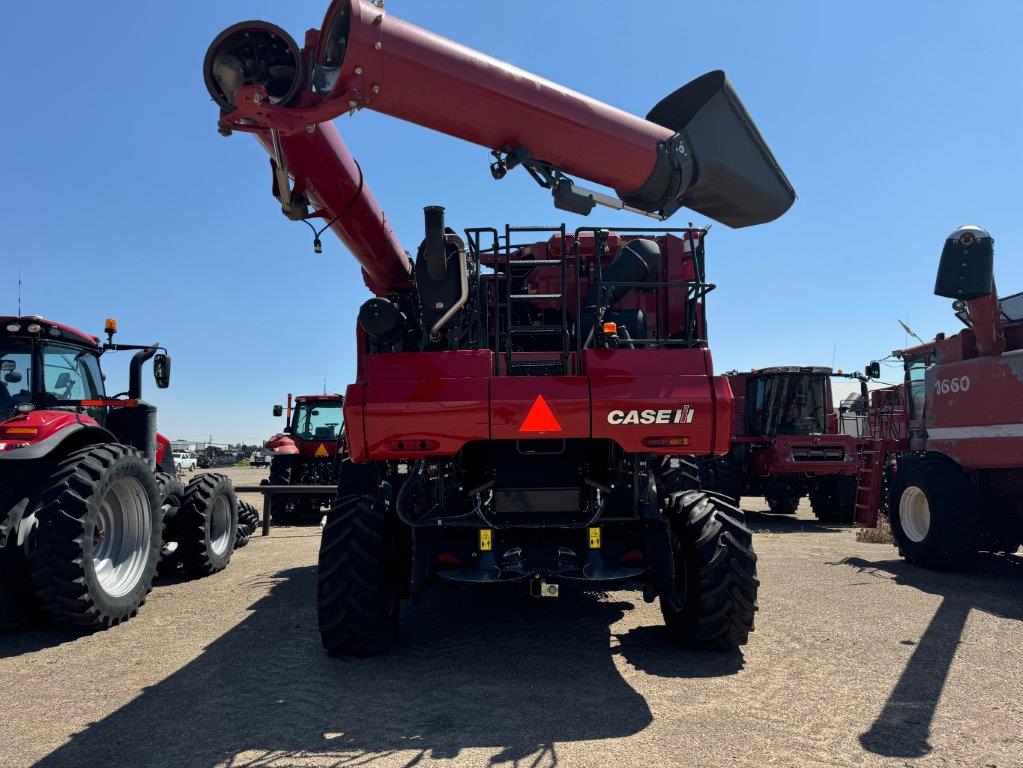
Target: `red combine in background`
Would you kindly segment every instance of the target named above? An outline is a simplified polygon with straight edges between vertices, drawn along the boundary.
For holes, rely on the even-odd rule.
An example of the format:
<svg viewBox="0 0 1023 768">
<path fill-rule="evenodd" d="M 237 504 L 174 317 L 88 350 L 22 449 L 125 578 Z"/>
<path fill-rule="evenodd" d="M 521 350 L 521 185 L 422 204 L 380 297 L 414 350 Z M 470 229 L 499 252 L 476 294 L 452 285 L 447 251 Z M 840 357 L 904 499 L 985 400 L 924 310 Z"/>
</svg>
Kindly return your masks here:
<svg viewBox="0 0 1023 768">
<path fill-rule="evenodd" d="M 735 399 L 730 453 L 711 462 L 713 487 L 738 502 L 742 496 L 765 496 L 772 513 L 794 514 L 802 497 L 808 495 L 814 515 L 822 521 L 851 523 L 854 518 L 858 461 L 857 436 L 843 433 L 842 425 L 852 420 L 842 419 L 834 404 L 831 381 L 835 376 L 860 380 L 861 390 L 859 402 L 866 402 L 866 378 L 861 374 L 845 374 L 826 367 L 802 366 L 783 366 L 727 374 Z"/>
<path fill-rule="evenodd" d="M 336 485 L 338 481 L 339 452 L 343 433 L 343 397 L 337 394 L 301 395 L 295 398 L 288 394 L 285 426 L 282 432 L 271 437 L 266 445 L 271 454 L 268 485 Z M 322 518 L 322 508 L 331 499 L 307 495 L 273 494 L 270 503 L 271 514 L 276 524 L 318 524 Z M 274 405 L 273 416 L 280 417 L 286 413 L 282 405 Z"/>
<path fill-rule="evenodd" d="M 867 441 L 862 455 L 856 521 L 863 526 L 876 526 L 878 513 L 886 503 L 893 533 L 902 556 L 919 565 L 941 569 L 963 566 L 977 551 L 1016 552 L 1023 540 L 1023 293 L 999 299 L 993 276 L 993 237 L 978 226 L 959 227 L 946 239 L 933 293 L 954 300 L 953 309 L 967 327 L 951 337 L 939 333 L 932 342 L 892 353 L 904 363 L 904 384 L 871 393 Z M 871 363 L 866 372 L 875 379 L 880 374 L 879 363 Z"/>
<path fill-rule="evenodd" d="M 443 206 L 425 207 L 425 237 L 410 261 L 329 119 L 369 108 L 482 145 L 492 152 L 495 179 L 520 166 L 552 193 L 556 207 L 585 215 L 598 204 L 664 219 L 683 206 L 735 228 L 772 221 L 790 208 L 795 194 L 723 72 L 711 72 L 667 96 L 643 120 L 404 22 L 366 0 L 334 0 L 320 29 L 307 32 L 302 50 L 282 30 L 260 21 L 235 25 L 216 38 L 206 57 L 206 83 L 221 109 L 220 131 L 251 131 L 271 153 L 275 193 L 289 219 L 319 220 L 336 232 L 361 265 L 372 297 L 359 309 L 356 334 L 357 378 L 344 395 L 346 457 L 321 544 L 317 603 L 322 643 L 331 655 L 381 652 L 396 638 L 400 602 L 436 584 L 519 584 L 537 596 L 555 597 L 563 585 L 598 589 L 635 584 L 649 601 L 659 597 L 666 624 L 676 641 L 704 647 L 733 648 L 746 642 L 756 608 L 756 561 L 741 511 L 699 489 L 693 456 L 721 455 L 729 450 L 732 397 L 726 378 L 714 375 L 706 328 L 705 228 L 475 227 L 458 234 L 446 225 Z M 581 187 L 568 173 L 612 188 L 613 195 Z"/>
<path fill-rule="evenodd" d="M 106 321 L 107 342 L 62 324 L 35 317 L 0 317 L 0 623 L 17 623 L 27 614 L 63 626 L 90 628 L 110 626 L 134 616 L 150 590 L 158 565 L 182 565 L 194 575 L 205 575 L 225 568 L 235 547 L 238 509 L 231 483 L 222 475 L 198 474 L 186 488 L 175 475 L 168 440 L 156 432 L 156 408 L 142 399 L 142 368 L 151 358 L 157 387 L 166 388 L 170 380 L 170 358 L 161 346 L 113 344 L 116 322 Z M 108 352 L 132 350 L 127 391 L 108 397 L 99 358 Z"/>
</svg>

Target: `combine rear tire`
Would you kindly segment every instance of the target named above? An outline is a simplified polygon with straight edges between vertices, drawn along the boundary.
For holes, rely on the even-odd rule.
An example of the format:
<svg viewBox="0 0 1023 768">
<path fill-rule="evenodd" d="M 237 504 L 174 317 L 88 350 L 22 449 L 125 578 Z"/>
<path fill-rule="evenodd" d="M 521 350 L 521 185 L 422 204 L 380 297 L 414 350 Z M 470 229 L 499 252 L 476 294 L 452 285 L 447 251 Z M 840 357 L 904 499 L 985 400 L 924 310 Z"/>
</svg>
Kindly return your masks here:
<svg viewBox="0 0 1023 768">
<path fill-rule="evenodd" d="M 183 502 L 180 510 L 174 519 L 173 536 L 178 543 L 178 551 L 185 569 L 194 576 L 206 576 L 223 570 L 229 562 L 234 549 L 237 523 L 238 505 L 231 481 L 222 474 L 206 473 L 195 477 L 186 488 Z"/>
<path fill-rule="evenodd" d="M 979 546 L 979 527 L 969 477 L 958 465 L 943 457 L 928 455 L 904 462 L 892 481 L 890 503 L 892 532 L 901 555 L 914 564 L 938 570 L 948 570 L 962 567 L 971 561 Z"/>
<path fill-rule="evenodd" d="M 731 650 L 745 644 L 754 628 L 754 617 L 757 607 L 758 580 L 751 533 L 746 526 L 743 513 L 720 498 L 699 492 L 686 492 L 670 499 L 668 511 L 675 554 L 676 589 L 683 602 L 680 610 L 674 611 L 663 595 L 660 602 L 665 622 L 673 639 L 684 645 L 706 649 Z"/>
<path fill-rule="evenodd" d="M 402 590 L 399 574 L 407 572 L 407 564 L 400 561 L 402 550 L 399 523 L 383 499 L 374 466 L 349 465 L 343 473 L 343 487 L 348 489 L 345 496 L 334 499 L 322 536 L 317 575 L 317 606 L 319 629 L 323 646 L 330 656 L 372 655 L 388 651 L 397 638 Z"/>
<path fill-rule="evenodd" d="M 741 459 L 730 453 L 714 461 L 714 490 L 728 499 L 737 507 L 740 505 L 742 492 L 744 488 L 744 472 Z"/>
<path fill-rule="evenodd" d="M 158 562 L 162 528 L 160 497 L 157 481 L 145 458 L 131 447 L 118 444 L 102 444 L 74 451 L 57 465 L 45 483 L 27 563 L 29 577 L 44 610 L 54 625 L 88 628 L 108 627 L 134 616 L 150 591 Z"/>
<path fill-rule="evenodd" d="M 812 511 L 819 521 L 843 524 L 850 524 L 854 521 L 856 500 L 857 480 L 855 476 L 829 476 L 822 479 L 809 495 Z"/>
<path fill-rule="evenodd" d="M 794 515 L 797 511 L 801 496 L 797 495 L 773 495 L 765 497 L 771 512 L 775 514 L 788 515 Z"/>
</svg>

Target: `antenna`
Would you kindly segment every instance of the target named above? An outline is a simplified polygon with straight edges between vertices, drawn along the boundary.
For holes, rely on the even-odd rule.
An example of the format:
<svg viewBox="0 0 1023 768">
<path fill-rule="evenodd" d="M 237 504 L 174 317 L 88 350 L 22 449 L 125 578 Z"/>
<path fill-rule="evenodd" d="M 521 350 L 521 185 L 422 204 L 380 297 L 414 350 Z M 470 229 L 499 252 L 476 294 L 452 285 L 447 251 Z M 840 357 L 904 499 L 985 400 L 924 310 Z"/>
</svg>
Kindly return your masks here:
<svg viewBox="0 0 1023 768">
<path fill-rule="evenodd" d="M 17 316 L 21 318 L 22 296 L 22 283 L 21 270 L 21 266 L 19 263 L 18 270 L 18 309 Z"/>
<path fill-rule="evenodd" d="M 834 369 L 835 362 L 837 355 L 837 340 L 833 344 L 833 354 L 830 368 Z"/>
<path fill-rule="evenodd" d="M 918 336 L 906 323 L 901 320 L 897 320 L 906 333 L 916 339 L 922 344 L 927 345 L 928 343 Z"/>
</svg>

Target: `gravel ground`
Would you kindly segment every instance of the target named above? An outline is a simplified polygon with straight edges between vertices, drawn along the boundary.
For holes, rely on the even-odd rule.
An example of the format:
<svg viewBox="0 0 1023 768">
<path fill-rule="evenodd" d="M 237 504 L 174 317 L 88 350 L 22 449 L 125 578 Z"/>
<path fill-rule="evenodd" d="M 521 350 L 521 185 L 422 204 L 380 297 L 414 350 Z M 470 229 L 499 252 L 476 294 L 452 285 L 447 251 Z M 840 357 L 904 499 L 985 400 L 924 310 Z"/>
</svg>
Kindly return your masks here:
<svg viewBox="0 0 1023 768">
<path fill-rule="evenodd" d="M 318 529 L 284 527 L 238 551 L 227 571 L 199 581 L 163 580 L 137 618 L 106 632 L 80 637 L 37 631 L 0 636 L 0 766 L 420 766 L 433 765 L 568 766 L 1023 766 L 1023 557 L 989 558 L 968 574 L 942 575 L 904 565 L 889 545 L 856 543 L 852 529 L 816 524 L 803 507 L 794 519 L 768 516 L 756 501 L 748 503 L 762 579 L 757 630 L 741 655 L 684 652 L 666 644 L 658 610 L 631 591 L 539 601 L 514 593 L 433 591 L 421 607 L 403 613 L 401 646 L 391 655 L 365 660 L 329 660 L 319 648 L 313 601 Z M 266 470 L 230 470 L 237 483 L 258 481 Z"/>
</svg>

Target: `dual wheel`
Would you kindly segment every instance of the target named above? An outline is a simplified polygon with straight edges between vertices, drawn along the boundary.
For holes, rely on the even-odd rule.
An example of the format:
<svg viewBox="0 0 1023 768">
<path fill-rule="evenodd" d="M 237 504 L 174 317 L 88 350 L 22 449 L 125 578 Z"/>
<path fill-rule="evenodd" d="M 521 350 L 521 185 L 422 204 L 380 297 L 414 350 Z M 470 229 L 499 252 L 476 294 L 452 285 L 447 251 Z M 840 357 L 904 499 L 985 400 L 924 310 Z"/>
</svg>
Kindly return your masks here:
<svg viewBox="0 0 1023 768">
<path fill-rule="evenodd" d="M 6 478 L 9 491 L 3 501 L 5 528 L 0 555 L 0 574 L 8 604 L 57 626 L 87 628 L 109 627 L 135 615 L 150 591 L 162 554 L 174 559 L 194 575 L 205 575 L 225 568 L 234 548 L 237 506 L 229 480 L 221 475 L 199 475 L 186 488 L 172 475 L 153 473 L 146 458 L 129 446 L 102 443 L 74 451 L 47 469 L 35 468 L 38 477 Z M 170 517 L 165 542 L 164 517 Z"/>
</svg>

